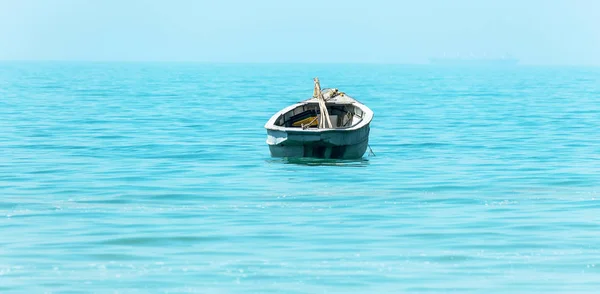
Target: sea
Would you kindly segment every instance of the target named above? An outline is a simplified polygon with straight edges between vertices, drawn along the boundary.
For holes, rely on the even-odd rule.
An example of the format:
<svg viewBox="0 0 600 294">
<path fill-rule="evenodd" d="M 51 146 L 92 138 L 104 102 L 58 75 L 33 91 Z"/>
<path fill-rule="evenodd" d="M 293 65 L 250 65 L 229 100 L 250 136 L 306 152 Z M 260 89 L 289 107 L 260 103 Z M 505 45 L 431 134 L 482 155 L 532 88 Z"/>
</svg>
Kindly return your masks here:
<svg viewBox="0 0 600 294">
<path fill-rule="evenodd" d="M 481 67 L 449 67 L 430 65 L 342 64 L 258 64 L 47 62 L 1 62 L 0 67 L 0 293 L 524 293 L 598 293 L 600 289 L 600 68 L 535 66 Z M 338 88 L 374 110 L 369 143 L 371 148 L 360 161 L 271 158 L 266 141 L 265 122 L 280 109 L 313 95 L 313 78 L 318 76 L 324 88 Z"/>
</svg>

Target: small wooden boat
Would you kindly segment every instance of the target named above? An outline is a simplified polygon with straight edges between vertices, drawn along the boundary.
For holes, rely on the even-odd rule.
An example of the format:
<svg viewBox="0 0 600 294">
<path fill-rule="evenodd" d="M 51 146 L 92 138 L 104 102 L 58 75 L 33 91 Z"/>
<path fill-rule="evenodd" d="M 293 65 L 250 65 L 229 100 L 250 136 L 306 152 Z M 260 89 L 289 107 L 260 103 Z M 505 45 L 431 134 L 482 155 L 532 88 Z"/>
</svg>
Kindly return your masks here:
<svg viewBox="0 0 600 294">
<path fill-rule="evenodd" d="M 368 145 L 370 126 L 374 113 L 368 107 L 337 89 L 325 89 L 321 90 L 319 81 L 316 77 L 313 97 L 285 108 L 272 116 L 265 126 L 267 130 L 267 143 L 272 157 L 310 157 L 332 159 L 357 159 L 362 157 L 366 152 Z"/>
</svg>

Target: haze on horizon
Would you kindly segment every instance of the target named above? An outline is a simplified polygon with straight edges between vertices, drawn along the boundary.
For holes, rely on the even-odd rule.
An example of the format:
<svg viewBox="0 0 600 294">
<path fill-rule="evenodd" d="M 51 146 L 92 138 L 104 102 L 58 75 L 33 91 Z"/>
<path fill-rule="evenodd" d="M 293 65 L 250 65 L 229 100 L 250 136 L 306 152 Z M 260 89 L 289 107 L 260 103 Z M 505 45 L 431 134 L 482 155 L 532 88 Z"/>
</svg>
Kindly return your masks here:
<svg viewBox="0 0 600 294">
<path fill-rule="evenodd" d="M 584 0 L 477 1 L 473 0 L 439 1 L 380 0 L 362 1 L 324 1 L 312 0 L 294 1 L 258 0 L 254 1 L 156 0 L 103 1 L 83 0 L 0 0 L 0 60 L 133 61 L 263 62 L 426 63 L 429 57 L 458 54 L 497 57 L 508 54 L 519 59 L 522 64 L 600 65 L 600 1 Z"/>
</svg>

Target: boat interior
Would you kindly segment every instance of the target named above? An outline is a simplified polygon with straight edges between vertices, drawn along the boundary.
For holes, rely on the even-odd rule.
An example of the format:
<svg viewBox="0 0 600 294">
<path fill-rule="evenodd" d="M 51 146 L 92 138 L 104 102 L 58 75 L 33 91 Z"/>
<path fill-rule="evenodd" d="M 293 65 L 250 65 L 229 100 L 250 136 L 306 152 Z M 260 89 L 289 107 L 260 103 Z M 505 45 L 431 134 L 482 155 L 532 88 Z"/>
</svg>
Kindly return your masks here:
<svg viewBox="0 0 600 294">
<path fill-rule="evenodd" d="M 320 114 L 319 103 L 305 103 L 285 113 L 276 120 L 275 125 L 292 128 L 313 129 L 317 129 L 319 124 Z M 363 117 L 363 110 L 353 104 L 349 104 L 327 103 L 326 106 L 334 129 L 341 129 L 353 127 L 362 121 Z"/>
</svg>

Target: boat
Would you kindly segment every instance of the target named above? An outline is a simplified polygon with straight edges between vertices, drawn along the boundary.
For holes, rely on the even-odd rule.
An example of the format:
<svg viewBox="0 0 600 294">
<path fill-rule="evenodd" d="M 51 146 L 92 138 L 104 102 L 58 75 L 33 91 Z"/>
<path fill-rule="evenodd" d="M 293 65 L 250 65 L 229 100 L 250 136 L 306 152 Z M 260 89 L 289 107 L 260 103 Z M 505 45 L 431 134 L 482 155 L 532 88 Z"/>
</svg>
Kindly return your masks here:
<svg viewBox="0 0 600 294">
<path fill-rule="evenodd" d="M 329 88 L 321 90 L 319 79 L 315 77 L 313 97 L 289 106 L 281 110 L 272 116 L 265 125 L 267 132 L 267 142 L 272 157 L 283 157 L 292 158 L 307 157 L 329 159 L 361 159 L 367 150 L 371 122 L 373 118 L 373 111 L 360 102 L 335 88 Z"/>
<path fill-rule="evenodd" d="M 518 64 L 519 60 L 508 55 L 499 58 L 481 57 L 469 56 L 471 57 L 446 57 L 448 56 L 441 57 L 437 57 L 429 58 L 430 64 L 449 66 L 513 66 Z"/>
</svg>

